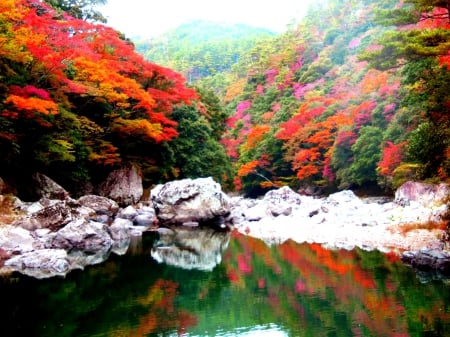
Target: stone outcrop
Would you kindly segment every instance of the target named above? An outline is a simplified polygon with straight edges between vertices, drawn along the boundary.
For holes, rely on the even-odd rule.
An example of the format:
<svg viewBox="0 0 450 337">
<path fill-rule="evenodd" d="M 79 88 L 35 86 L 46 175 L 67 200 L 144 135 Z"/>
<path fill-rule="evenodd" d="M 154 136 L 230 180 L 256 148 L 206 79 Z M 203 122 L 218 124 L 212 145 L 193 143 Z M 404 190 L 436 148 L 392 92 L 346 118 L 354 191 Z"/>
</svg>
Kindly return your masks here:
<svg viewBox="0 0 450 337">
<path fill-rule="evenodd" d="M 429 184 L 418 182 L 408 181 L 398 188 L 395 193 L 395 202 L 402 205 L 408 205 L 412 202 L 416 202 L 425 207 L 438 207 L 444 205 L 449 202 L 450 194 L 450 186 L 446 184 L 441 184 L 437 185 Z"/>
<path fill-rule="evenodd" d="M 69 197 L 69 193 L 61 186 L 51 179 L 45 175 L 40 173 L 35 173 L 32 177 L 36 184 L 36 194 L 44 198 L 63 200 Z"/>
<path fill-rule="evenodd" d="M 73 249 L 82 250 L 86 252 L 94 252 L 101 247 L 109 248 L 114 244 L 108 230 L 108 226 L 100 222 L 92 221 L 83 218 L 79 218 L 70 222 L 65 226 L 56 232 L 56 234 L 50 244 L 52 248 L 58 248 L 70 250 Z"/>
<path fill-rule="evenodd" d="M 163 185 L 158 185 L 151 190 L 151 198 L 158 220 L 163 224 L 179 224 L 196 222 L 199 223 L 213 221 L 229 213 L 230 211 L 230 204 L 228 196 L 222 191 L 221 186 L 210 177 L 207 178 L 187 179 L 169 182 Z"/>
<path fill-rule="evenodd" d="M 232 199 L 233 208 L 226 220 L 232 224 L 238 224 L 247 221 L 259 221 L 265 218 L 271 218 L 281 216 L 279 215 L 289 216 L 294 208 L 300 207 L 301 201 L 301 195 L 295 192 L 287 186 L 267 192 L 261 200 L 252 200 L 241 198 L 236 198 Z"/>
<path fill-rule="evenodd" d="M 77 201 L 80 205 L 95 211 L 95 214 L 100 215 L 105 215 L 109 217 L 113 217 L 117 213 L 119 209 L 119 205 L 113 200 L 108 198 L 96 195 L 87 195 L 79 198 Z"/>
<path fill-rule="evenodd" d="M 56 230 L 62 227 L 68 223 L 73 219 L 71 208 L 68 206 L 67 201 L 55 200 L 41 199 L 41 201 L 33 203 L 29 206 L 25 206 L 23 210 L 27 211 L 27 216 L 21 217 L 12 224 L 16 226 L 31 230 L 46 228 L 53 230 Z"/>
<path fill-rule="evenodd" d="M 422 249 L 418 251 L 408 251 L 403 253 L 401 257 L 402 261 L 417 270 L 420 278 L 423 282 L 438 279 L 446 279 L 450 278 L 450 251 L 447 251 L 439 249 Z"/>
<path fill-rule="evenodd" d="M 70 264 L 68 260 L 68 255 L 66 251 L 62 249 L 43 249 L 25 253 L 21 255 L 15 256 L 5 262 L 5 266 L 11 268 L 11 270 L 17 270 L 26 275 L 37 278 L 43 278 L 57 276 L 64 276 L 70 269 Z"/>
<path fill-rule="evenodd" d="M 143 193 L 142 174 L 138 168 L 134 165 L 129 165 L 110 173 L 106 180 L 99 186 L 99 194 L 115 201 L 121 205 L 132 205 L 138 203 L 142 197 Z"/>
</svg>

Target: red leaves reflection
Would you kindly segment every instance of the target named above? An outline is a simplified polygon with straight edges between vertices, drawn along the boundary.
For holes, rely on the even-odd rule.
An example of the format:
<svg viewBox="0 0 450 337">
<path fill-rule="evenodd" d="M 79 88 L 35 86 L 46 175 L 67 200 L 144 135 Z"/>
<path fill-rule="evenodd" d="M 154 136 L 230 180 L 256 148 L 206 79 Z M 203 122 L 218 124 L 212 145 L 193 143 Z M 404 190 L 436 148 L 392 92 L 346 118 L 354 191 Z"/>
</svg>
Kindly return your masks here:
<svg viewBox="0 0 450 337">
<path fill-rule="evenodd" d="M 144 336 L 151 333 L 161 331 L 166 331 L 172 329 L 176 330 L 179 336 L 184 334 L 189 327 L 195 327 L 198 323 L 198 318 L 189 312 L 179 309 L 174 306 L 174 301 L 178 293 L 178 284 L 170 280 L 158 279 L 153 286 L 148 289 L 147 295 L 141 298 L 140 303 L 148 309 L 148 314 L 144 316 L 140 319 L 139 326 L 134 330 L 130 332 L 129 336 Z"/>
</svg>

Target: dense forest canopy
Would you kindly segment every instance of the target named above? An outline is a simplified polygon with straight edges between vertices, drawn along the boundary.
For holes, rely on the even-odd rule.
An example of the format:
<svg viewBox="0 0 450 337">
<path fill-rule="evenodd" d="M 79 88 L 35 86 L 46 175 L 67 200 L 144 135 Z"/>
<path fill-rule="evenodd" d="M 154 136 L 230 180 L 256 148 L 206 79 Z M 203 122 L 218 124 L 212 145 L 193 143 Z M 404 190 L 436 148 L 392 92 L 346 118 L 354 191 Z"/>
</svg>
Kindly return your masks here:
<svg viewBox="0 0 450 337">
<path fill-rule="evenodd" d="M 375 186 L 389 191 L 408 179 L 447 181 L 450 173 L 449 119 L 450 45 L 450 1 L 410 0 L 332 0 L 317 2 L 297 25 L 291 25 L 286 33 L 278 34 L 243 27 L 235 34 L 227 27 L 213 28 L 207 23 L 185 25 L 158 39 L 135 41 L 137 47 L 120 33 L 102 24 L 104 17 L 94 9 L 99 0 L 40 1 L 36 0 L 3 0 L 0 8 L 0 177 L 15 181 L 18 189 L 26 185 L 26 179 L 35 171 L 46 173 L 68 188 L 75 189 L 88 182 L 95 183 L 116 167 L 133 162 L 141 168 L 147 185 L 170 179 L 211 175 L 227 187 L 253 196 L 286 184 L 296 188 L 318 188 L 322 191 Z"/>
<path fill-rule="evenodd" d="M 276 186 L 287 184 L 297 187 L 312 187 L 330 191 L 343 188 L 380 187 L 386 190 L 394 189 L 407 179 L 443 181 L 448 179 L 450 171 L 449 127 L 448 114 L 450 104 L 448 91 L 450 55 L 449 1 L 410 1 L 330 0 L 311 7 L 307 16 L 297 25 L 284 34 L 272 38 L 259 40 L 253 49 L 244 55 L 229 73 L 202 79 L 209 87 L 223 78 L 230 84 L 222 99 L 230 115 L 222 142 L 233 161 L 236 173 L 234 186 L 248 194 L 258 194 Z"/>
<path fill-rule="evenodd" d="M 74 16 L 62 4 L 80 3 L 63 1 L 52 7 L 39 0 L 7 0 L 0 3 L 0 141 L 1 157 L 0 174 L 2 178 L 16 183 L 19 190 L 27 185 L 26 179 L 35 171 L 46 173 L 64 186 L 73 189 L 102 178 L 113 169 L 129 163 L 140 165 L 148 184 L 183 176 L 185 159 L 177 150 L 182 142 L 184 149 L 188 149 L 195 162 L 198 149 L 204 159 L 223 157 L 220 174 L 213 174 L 209 167 L 197 168 L 194 174 L 213 175 L 220 181 L 227 169 L 225 154 L 215 134 L 224 115 L 209 92 L 198 93 L 186 85 L 185 80 L 179 73 L 147 61 L 135 51 L 133 44 L 119 33 L 104 25 L 90 22 L 90 6 L 81 6 L 81 14 Z M 194 139 L 181 128 L 178 122 L 185 120 L 186 116 L 179 117 L 178 109 L 189 110 L 189 119 L 204 131 L 200 139 Z"/>
</svg>

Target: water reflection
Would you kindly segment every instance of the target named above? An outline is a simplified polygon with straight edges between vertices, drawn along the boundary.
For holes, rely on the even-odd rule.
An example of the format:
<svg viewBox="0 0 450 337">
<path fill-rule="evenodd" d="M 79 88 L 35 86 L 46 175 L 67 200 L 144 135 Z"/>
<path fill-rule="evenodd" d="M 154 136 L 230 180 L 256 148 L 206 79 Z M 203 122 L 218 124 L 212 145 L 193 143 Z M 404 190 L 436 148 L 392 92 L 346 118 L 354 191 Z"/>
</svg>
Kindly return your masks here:
<svg viewBox="0 0 450 337">
<path fill-rule="evenodd" d="M 175 227 L 171 229 L 167 228 L 160 228 L 158 232 L 158 238 L 155 242 L 150 254 L 156 261 L 185 269 L 194 269 L 206 271 L 211 271 L 222 261 L 222 253 L 228 246 L 230 238 L 230 232 L 226 231 L 221 232 L 208 228 L 197 228 Z"/>
<path fill-rule="evenodd" d="M 234 234 L 216 238 L 205 262 L 189 260 L 187 265 L 210 265 L 220 251 L 222 261 L 210 270 L 186 269 L 155 261 L 151 256 L 153 250 L 161 245 L 169 247 L 188 246 L 201 252 L 203 248 L 195 244 L 195 235 L 188 233 L 185 238 L 175 240 L 147 233 L 141 241 L 132 240 L 129 251 L 124 257 L 113 256 L 105 263 L 71 273 L 67 277 L 39 281 L 21 276 L 0 280 L 0 325 L 4 336 L 213 336 L 450 336 L 450 287 L 442 282 L 420 283 L 413 270 L 406 267 L 393 256 L 387 256 L 377 252 L 351 251 L 329 251 L 319 245 L 297 244 L 290 241 L 277 246 L 268 246 L 262 241 Z M 178 256 L 178 251 L 174 249 L 172 257 Z"/>
</svg>

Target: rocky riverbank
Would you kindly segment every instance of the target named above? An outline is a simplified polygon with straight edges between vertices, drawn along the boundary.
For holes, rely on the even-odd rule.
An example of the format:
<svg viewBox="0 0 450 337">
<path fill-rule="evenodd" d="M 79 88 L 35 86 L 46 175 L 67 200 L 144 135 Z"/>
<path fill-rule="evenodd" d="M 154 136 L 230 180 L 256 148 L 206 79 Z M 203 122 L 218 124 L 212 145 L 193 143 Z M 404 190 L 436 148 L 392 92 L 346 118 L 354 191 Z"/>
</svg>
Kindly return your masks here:
<svg viewBox="0 0 450 337">
<path fill-rule="evenodd" d="M 25 203 L 14 197 L 2 196 L 4 202 L 8 198 L 13 216 L 0 225 L 0 272 L 7 273 L 15 271 L 38 278 L 64 275 L 73 270 L 104 261 L 112 253 L 124 255 L 133 236 L 140 236 L 145 230 L 161 231 L 162 242 L 168 242 L 167 232 L 164 228 L 178 226 L 191 229 L 200 226 L 212 227 L 219 231 L 234 230 L 263 240 L 268 244 L 276 244 L 288 240 L 320 243 L 329 248 L 379 250 L 402 255 L 405 262 L 423 270 L 438 270 L 442 275 L 450 274 L 450 254 L 444 241 L 445 225 L 443 217 L 447 212 L 448 186 L 444 184 L 437 186 L 409 182 L 402 186 L 391 200 L 384 198 L 359 198 L 351 191 L 343 191 L 321 198 L 301 195 L 286 187 L 268 192 L 262 199 L 251 199 L 227 196 L 211 178 L 187 179 L 156 186 L 151 192 L 151 200 L 127 205 L 121 195 L 119 202 L 105 196 L 87 195 L 77 199 L 72 199 L 58 186 L 53 186 L 53 192 L 35 202 Z M 162 261 L 176 258 L 161 247 L 153 253 Z M 217 248 L 206 261 L 213 261 L 221 248 Z M 57 196 L 60 199 L 49 199 L 48 195 Z M 195 247 L 195 251 L 201 251 L 200 247 Z"/>
</svg>

